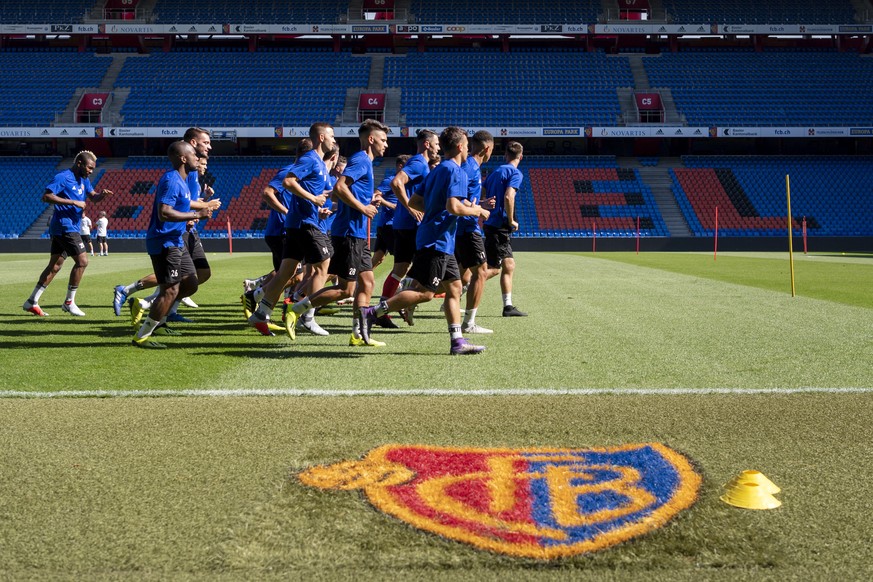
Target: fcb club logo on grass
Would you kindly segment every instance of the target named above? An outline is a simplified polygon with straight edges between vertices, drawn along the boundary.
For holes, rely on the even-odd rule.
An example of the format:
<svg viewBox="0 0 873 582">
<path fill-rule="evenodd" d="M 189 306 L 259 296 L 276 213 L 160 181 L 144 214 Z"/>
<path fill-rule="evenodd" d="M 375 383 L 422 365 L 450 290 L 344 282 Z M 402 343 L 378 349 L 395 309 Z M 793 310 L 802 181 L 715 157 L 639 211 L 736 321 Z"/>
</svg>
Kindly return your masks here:
<svg viewBox="0 0 873 582">
<path fill-rule="evenodd" d="M 548 449 L 456 448 L 419 445 L 384 445 L 369 452 L 363 459 L 312 467 L 299 474 L 299 480 L 305 485 L 324 489 L 361 490 L 374 507 L 417 528 L 497 553 L 540 559 L 551 559 L 596 551 L 655 530 L 696 501 L 702 479 L 685 456 L 657 442 L 606 448 L 574 449 Z"/>
</svg>

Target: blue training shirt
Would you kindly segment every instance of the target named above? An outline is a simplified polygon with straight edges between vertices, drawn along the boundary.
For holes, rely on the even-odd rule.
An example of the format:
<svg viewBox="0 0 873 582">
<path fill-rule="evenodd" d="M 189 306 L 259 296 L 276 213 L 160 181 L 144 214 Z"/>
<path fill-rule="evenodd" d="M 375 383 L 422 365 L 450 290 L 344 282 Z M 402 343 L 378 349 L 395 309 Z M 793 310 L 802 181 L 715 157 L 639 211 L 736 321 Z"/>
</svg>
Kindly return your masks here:
<svg viewBox="0 0 873 582">
<path fill-rule="evenodd" d="M 361 204 L 366 205 L 371 203 L 374 190 L 374 183 L 372 162 L 366 152 L 362 150 L 350 157 L 342 175 L 347 177 L 350 183 L 350 189 L 353 195 Z M 336 216 L 332 229 L 332 236 L 366 238 L 368 234 L 367 223 L 367 217 L 363 214 L 339 200 Z"/>
<path fill-rule="evenodd" d="M 487 177 L 484 186 L 487 198 L 496 198 L 494 209 L 490 211 L 489 217 L 484 224 L 490 226 L 499 228 L 509 226 L 508 219 L 505 208 L 505 191 L 509 187 L 519 190 L 523 180 L 523 175 L 516 167 L 511 164 L 504 164 Z"/>
<path fill-rule="evenodd" d="M 481 177 L 480 165 L 473 156 L 469 156 L 462 167 L 468 177 L 467 194 L 467 200 L 474 204 L 478 204 L 481 197 L 482 182 Z M 458 218 L 457 235 L 477 232 L 482 233 L 477 216 L 464 216 Z"/>
<path fill-rule="evenodd" d="M 408 160 L 402 169 L 407 175 L 409 179 L 406 184 L 406 193 L 410 199 L 414 193 L 418 193 L 426 177 L 430 171 L 427 159 L 423 154 L 417 154 Z M 415 229 L 418 224 L 403 204 L 398 204 L 394 217 L 394 221 L 393 226 L 395 230 L 404 229 Z"/>
<path fill-rule="evenodd" d="M 448 254 L 453 254 L 455 247 L 455 239 L 458 217 L 446 209 L 448 199 L 453 197 L 465 200 L 467 196 L 468 174 L 452 160 L 445 160 L 436 167 L 428 176 L 424 184 L 425 213 L 416 235 L 416 249 L 431 248 L 437 251 Z"/>
<path fill-rule="evenodd" d="M 391 182 L 396 174 L 391 174 L 386 176 L 376 189 L 381 192 L 383 200 L 387 201 L 393 204 L 398 204 L 397 198 L 390 186 Z M 395 209 L 389 208 L 385 206 L 380 206 L 376 219 L 376 227 L 393 226 L 395 213 Z"/>
<path fill-rule="evenodd" d="M 319 221 L 319 228 L 326 234 L 330 234 L 336 217 L 336 212 L 334 212 L 326 218 L 321 218 Z M 338 179 L 339 178 L 329 173 L 327 175 L 325 191 L 329 193 L 333 190 Z M 334 206 L 330 196 L 326 200 L 323 208 L 331 208 Z"/>
<path fill-rule="evenodd" d="M 299 184 L 308 192 L 316 196 L 323 194 L 327 175 L 326 165 L 318 151 L 313 149 L 298 158 L 287 174 L 297 177 Z M 298 196 L 293 195 L 293 205 L 288 207 L 289 211 L 285 218 L 285 228 L 301 228 L 303 224 L 307 224 L 318 227 L 318 209 L 313 203 Z"/>
<path fill-rule="evenodd" d="M 294 195 L 284 188 L 283 181 L 294 164 L 292 163 L 280 169 L 268 184 L 276 191 L 276 195 L 279 200 L 289 211 L 292 207 Z M 270 212 L 265 229 L 265 236 L 283 236 L 285 231 L 285 221 L 286 215 L 270 208 Z"/>
<path fill-rule="evenodd" d="M 88 194 L 94 190 L 88 178 L 77 178 L 72 170 L 68 169 L 57 174 L 50 184 L 46 186 L 46 190 L 50 191 L 56 196 L 73 201 L 85 201 Z M 50 236 L 57 236 L 72 232 L 79 233 L 82 209 L 70 204 L 55 204 L 49 228 Z"/>
<path fill-rule="evenodd" d="M 146 238 L 146 245 L 148 254 L 153 255 L 161 253 L 163 248 L 174 246 L 179 247 L 184 246 L 183 237 L 187 221 L 171 222 L 160 221 L 159 207 L 165 204 L 180 212 L 190 212 L 190 189 L 177 170 L 170 170 L 163 175 L 158 183 Z"/>
</svg>

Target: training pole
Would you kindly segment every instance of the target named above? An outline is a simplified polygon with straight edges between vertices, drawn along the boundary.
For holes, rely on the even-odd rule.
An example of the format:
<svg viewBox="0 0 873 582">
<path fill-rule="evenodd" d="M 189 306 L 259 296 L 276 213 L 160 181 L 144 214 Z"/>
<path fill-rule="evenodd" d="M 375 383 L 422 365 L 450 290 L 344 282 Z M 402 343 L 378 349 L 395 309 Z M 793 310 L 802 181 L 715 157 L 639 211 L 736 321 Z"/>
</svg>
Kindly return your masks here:
<svg viewBox="0 0 873 582">
<path fill-rule="evenodd" d="M 640 218 L 638 215 L 637 220 L 636 241 L 636 253 L 638 256 L 640 249 Z"/>
<path fill-rule="evenodd" d="M 228 217 L 227 222 L 227 230 L 228 236 L 229 250 L 229 254 L 232 255 L 232 232 L 230 219 Z"/>
<path fill-rule="evenodd" d="M 593 221 L 593 228 L 592 249 L 592 253 L 596 255 L 596 246 L 597 230 L 596 221 Z"/>
<path fill-rule="evenodd" d="M 808 255 L 807 236 L 807 223 L 805 215 L 802 220 L 802 233 L 803 241 L 804 255 Z"/>
<path fill-rule="evenodd" d="M 715 206 L 715 214 L 714 237 L 714 261 L 718 260 L 717 259 L 718 237 L 718 206 Z"/>
<path fill-rule="evenodd" d="M 792 298 L 796 296 L 795 285 L 795 275 L 793 253 L 793 236 L 792 232 L 793 228 L 791 209 L 790 182 L 790 176 L 786 174 L 787 211 L 788 215 L 788 232 L 789 252 L 790 274 L 791 294 Z"/>
</svg>

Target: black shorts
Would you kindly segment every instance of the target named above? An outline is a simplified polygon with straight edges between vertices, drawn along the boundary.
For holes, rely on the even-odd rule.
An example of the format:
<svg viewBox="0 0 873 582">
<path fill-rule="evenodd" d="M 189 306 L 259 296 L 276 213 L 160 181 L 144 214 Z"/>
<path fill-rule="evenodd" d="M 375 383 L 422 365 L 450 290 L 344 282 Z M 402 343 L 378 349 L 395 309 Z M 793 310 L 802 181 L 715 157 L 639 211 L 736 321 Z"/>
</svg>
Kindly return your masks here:
<svg viewBox="0 0 873 582">
<path fill-rule="evenodd" d="M 282 259 L 284 244 L 284 236 L 280 235 L 265 236 L 264 240 L 271 251 L 273 270 L 278 272 Z"/>
<path fill-rule="evenodd" d="M 395 263 L 411 263 L 416 253 L 416 240 L 417 228 L 415 229 L 394 229 L 394 259 Z"/>
<path fill-rule="evenodd" d="M 86 245 L 91 244 L 91 236 L 88 234 L 83 234 L 81 235 L 80 235 L 82 240 Z"/>
<path fill-rule="evenodd" d="M 196 230 L 192 230 L 185 233 L 184 238 L 185 244 L 196 270 L 209 270 L 210 266 L 207 259 L 206 254 L 199 236 Z"/>
<path fill-rule="evenodd" d="M 181 247 L 163 247 L 161 254 L 150 255 L 155 275 L 159 284 L 164 285 L 170 285 L 178 283 L 183 279 L 190 276 L 196 276 L 196 272 L 194 264 L 190 254 L 187 250 Z"/>
<path fill-rule="evenodd" d="M 68 232 L 61 235 L 52 236 L 51 243 L 51 255 L 60 255 L 64 257 L 68 256 L 73 257 L 86 252 L 85 245 L 79 233 L 73 232 Z"/>
<path fill-rule="evenodd" d="M 326 234 L 317 227 L 305 223 L 301 228 L 290 228 L 286 229 L 282 259 L 290 258 L 299 262 L 304 261 L 310 264 L 318 264 L 331 257 L 331 243 Z"/>
<path fill-rule="evenodd" d="M 395 242 L 394 230 L 391 225 L 377 227 L 376 239 L 373 252 L 381 251 L 386 254 L 393 254 Z"/>
<path fill-rule="evenodd" d="M 461 267 L 468 268 L 474 268 L 486 262 L 486 255 L 484 242 L 482 236 L 476 231 L 468 233 L 458 234 L 456 238 L 455 251 L 455 257 Z"/>
<path fill-rule="evenodd" d="M 500 267 L 504 259 L 513 257 L 511 242 L 511 230 L 508 228 L 498 228 L 485 225 L 485 247 L 487 262 L 489 267 L 494 268 Z"/>
<path fill-rule="evenodd" d="M 367 240 L 363 238 L 351 237 L 331 237 L 334 250 L 334 255 L 329 266 L 328 272 L 348 281 L 356 279 L 361 273 L 373 270 L 371 252 L 367 245 Z"/>
<path fill-rule="evenodd" d="M 107 237 L 105 236 L 97 236 L 96 238 L 98 243 L 106 243 L 107 239 Z"/>
<path fill-rule="evenodd" d="M 417 250 L 408 276 L 417 281 L 426 288 L 435 292 L 443 281 L 450 281 L 460 279 L 460 272 L 457 261 L 454 255 L 440 252 L 430 248 Z"/>
</svg>

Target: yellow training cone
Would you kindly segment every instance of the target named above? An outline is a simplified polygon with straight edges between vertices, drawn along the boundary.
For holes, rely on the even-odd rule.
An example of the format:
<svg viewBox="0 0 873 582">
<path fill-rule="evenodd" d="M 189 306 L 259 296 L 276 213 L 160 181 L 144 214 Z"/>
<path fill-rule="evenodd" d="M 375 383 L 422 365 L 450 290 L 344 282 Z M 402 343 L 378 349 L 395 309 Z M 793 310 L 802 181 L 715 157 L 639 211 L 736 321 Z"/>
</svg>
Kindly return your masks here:
<svg viewBox="0 0 873 582">
<path fill-rule="evenodd" d="M 733 506 L 748 509 L 754 509 L 759 510 L 778 508 L 782 503 L 762 487 L 756 483 L 748 482 L 741 482 L 730 487 L 720 499 L 726 503 Z"/>
<path fill-rule="evenodd" d="M 781 489 L 770 480 L 761 472 L 754 470 L 746 470 L 724 485 L 724 488 L 728 489 L 740 483 L 757 483 L 763 490 L 772 495 L 781 492 Z"/>
</svg>

